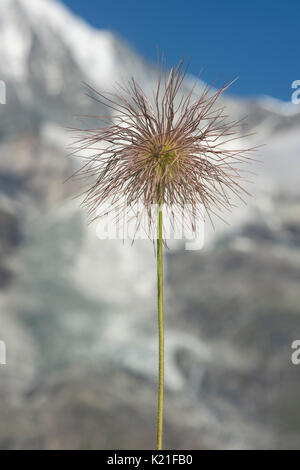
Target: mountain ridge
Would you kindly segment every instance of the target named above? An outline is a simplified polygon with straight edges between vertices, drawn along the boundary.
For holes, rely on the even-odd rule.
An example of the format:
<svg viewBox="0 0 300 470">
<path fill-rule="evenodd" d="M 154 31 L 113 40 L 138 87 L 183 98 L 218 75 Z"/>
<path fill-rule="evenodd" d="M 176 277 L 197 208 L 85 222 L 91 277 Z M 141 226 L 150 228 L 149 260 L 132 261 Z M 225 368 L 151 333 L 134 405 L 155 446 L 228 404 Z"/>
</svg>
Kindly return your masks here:
<svg viewBox="0 0 300 470">
<path fill-rule="evenodd" d="M 57 0 L 2 0 L 1 7 L 4 14 L 0 23 L 0 39 L 3 34 L 4 20 L 20 13 L 25 14 L 29 23 L 39 31 L 46 26 L 65 43 L 77 63 L 78 67 L 82 69 L 90 80 L 92 85 L 96 85 L 110 91 L 113 81 L 112 76 L 116 75 L 118 82 L 119 78 L 118 66 L 116 68 L 117 57 L 129 55 L 131 64 L 136 66 L 139 70 L 134 70 L 136 76 L 140 76 L 145 81 L 150 69 L 153 73 L 153 65 L 144 60 L 140 54 L 127 42 L 112 31 L 97 29 L 90 25 L 84 20 L 74 14 L 63 4 Z M 279 114 L 298 113 L 297 107 L 269 96 L 259 96 L 250 100 Z M 26 58 L 26 50 L 29 49 L 30 41 L 25 37 L 23 48 L 24 57 L 19 49 L 20 60 L 24 63 Z M 242 101 L 249 101 L 248 97 L 234 97 L 229 95 L 231 100 Z M 2 37 L 2 50 L 8 45 L 10 34 L 8 30 L 6 42 Z M 126 72 L 126 64 L 121 68 L 125 78 L 131 75 Z M 122 54 L 118 55 L 116 50 L 123 47 Z M 16 43 L 10 48 L 11 52 L 16 49 Z M 0 69 L 3 75 L 6 70 Z M 25 20 L 22 14 L 20 19 Z M 142 70 L 146 67 L 146 73 Z M 17 78 L 21 78 L 20 72 Z M 51 41 L 48 46 L 51 47 Z"/>
</svg>

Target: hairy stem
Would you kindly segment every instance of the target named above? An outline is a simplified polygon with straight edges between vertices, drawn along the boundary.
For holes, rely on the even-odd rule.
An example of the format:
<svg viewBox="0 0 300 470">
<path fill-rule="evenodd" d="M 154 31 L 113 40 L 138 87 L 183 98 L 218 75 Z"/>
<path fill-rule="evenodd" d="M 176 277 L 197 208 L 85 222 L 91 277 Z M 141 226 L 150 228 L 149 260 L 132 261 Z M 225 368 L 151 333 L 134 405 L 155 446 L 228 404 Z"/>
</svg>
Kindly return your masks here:
<svg viewBox="0 0 300 470">
<path fill-rule="evenodd" d="M 157 425 L 157 450 L 162 450 L 163 413 L 164 384 L 164 330 L 163 307 L 163 253 L 162 230 L 162 205 L 160 202 L 158 210 L 157 256 L 157 271 L 158 293 L 158 319 L 159 341 L 159 369 L 158 392 L 158 402 Z"/>
</svg>

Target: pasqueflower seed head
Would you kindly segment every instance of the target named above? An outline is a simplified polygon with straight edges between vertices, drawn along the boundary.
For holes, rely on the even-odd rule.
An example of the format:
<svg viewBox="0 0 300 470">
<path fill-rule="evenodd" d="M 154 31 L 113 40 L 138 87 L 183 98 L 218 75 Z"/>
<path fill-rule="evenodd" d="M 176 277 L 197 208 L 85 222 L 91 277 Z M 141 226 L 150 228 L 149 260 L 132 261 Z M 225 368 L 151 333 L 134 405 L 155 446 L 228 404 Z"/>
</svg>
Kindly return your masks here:
<svg viewBox="0 0 300 470">
<path fill-rule="evenodd" d="M 101 216 L 102 212 L 107 214 L 107 207 L 112 211 L 117 208 L 125 214 L 129 208 L 138 203 L 143 205 L 147 213 L 147 223 L 150 228 L 154 222 L 152 207 L 159 205 L 166 206 L 173 215 L 173 206 L 185 213 L 185 218 L 195 231 L 197 219 L 206 213 L 210 219 L 212 214 L 219 214 L 224 209 L 232 209 L 234 196 L 242 199 L 245 190 L 242 184 L 245 180 L 244 175 L 243 164 L 252 160 L 250 153 L 253 149 L 241 149 L 234 146 L 241 138 L 238 132 L 239 121 L 229 121 L 224 107 L 218 107 L 216 103 L 221 94 L 229 87 L 229 82 L 216 91 L 209 86 L 203 87 L 200 96 L 196 94 L 198 78 L 188 92 L 185 80 L 187 71 L 182 60 L 177 67 L 173 67 L 168 72 L 164 64 L 160 65 L 156 87 L 152 96 L 147 96 L 133 77 L 126 85 L 118 85 L 116 93 L 100 93 L 90 88 L 94 98 L 107 108 L 113 116 L 109 123 L 105 117 L 98 117 L 102 122 L 102 127 L 76 130 L 79 134 L 74 145 L 75 154 L 88 149 L 92 154 L 85 158 L 84 164 L 73 176 L 84 182 L 82 205 L 86 207 L 91 221 Z"/>
</svg>

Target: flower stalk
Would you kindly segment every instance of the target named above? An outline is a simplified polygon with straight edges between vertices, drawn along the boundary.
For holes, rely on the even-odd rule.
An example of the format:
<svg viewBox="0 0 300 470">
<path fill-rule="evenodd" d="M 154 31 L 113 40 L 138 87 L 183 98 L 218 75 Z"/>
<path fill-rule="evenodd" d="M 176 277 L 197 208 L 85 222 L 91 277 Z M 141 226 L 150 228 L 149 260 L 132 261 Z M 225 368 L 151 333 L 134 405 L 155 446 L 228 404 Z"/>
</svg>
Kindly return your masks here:
<svg viewBox="0 0 300 470">
<path fill-rule="evenodd" d="M 197 237 L 198 221 L 218 216 L 224 211 L 230 211 L 236 204 L 237 199 L 244 201 L 243 195 L 248 193 L 243 186 L 246 182 L 244 165 L 252 161 L 251 152 L 256 148 L 246 148 L 238 143 L 242 137 L 239 129 L 241 120 L 231 121 L 226 113 L 224 105 L 218 106 L 217 101 L 222 93 L 228 89 L 231 83 L 226 83 L 218 90 L 200 83 L 197 78 L 193 86 L 184 86 L 187 70 L 182 59 L 177 66 L 167 70 L 164 60 L 159 68 L 157 82 L 152 94 L 147 95 L 133 77 L 125 84 L 117 85 L 117 92 L 98 92 L 89 86 L 89 94 L 106 109 L 105 115 L 97 116 L 102 125 L 90 128 L 74 129 L 76 137 L 73 146 L 74 153 L 82 159 L 82 166 L 74 172 L 73 176 L 80 183 L 82 200 L 80 204 L 86 208 L 90 222 L 111 214 L 116 222 L 128 221 L 132 208 L 141 203 L 145 211 L 135 211 L 135 235 L 142 224 L 149 238 L 157 241 L 157 257 L 159 357 L 157 428 L 157 450 L 161 450 L 163 445 L 164 369 L 163 267 L 163 244 L 167 237 L 163 230 L 163 223 L 176 225 L 177 221 Z M 154 216 L 153 207 L 158 207 L 158 214 Z"/>
<path fill-rule="evenodd" d="M 162 229 L 163 225 L 162 210 L 162 203 L 160 202 L 158 206 L 158 218 L 157 251 L 157 281 L 158 291 L 157 289 L 158 297 L 158 319 L 159 341 L 159 365 L 158 388 L 158 399 L 157 422 L 157 450 L 162 450 L 163 417 L 164 385 L 164 328 L 163 305 L 163 236 Z"/>
</svg>

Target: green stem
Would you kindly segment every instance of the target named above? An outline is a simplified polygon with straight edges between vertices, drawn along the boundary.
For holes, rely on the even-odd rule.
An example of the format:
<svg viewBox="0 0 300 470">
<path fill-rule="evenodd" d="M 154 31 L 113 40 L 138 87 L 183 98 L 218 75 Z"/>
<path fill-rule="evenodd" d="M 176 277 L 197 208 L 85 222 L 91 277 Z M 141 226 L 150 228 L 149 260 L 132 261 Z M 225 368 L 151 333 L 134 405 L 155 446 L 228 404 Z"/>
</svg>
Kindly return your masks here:
<svg viewBox="0 0 300 470">
<path fill-rule="evenodd" d="M 157 425 L 157 450 L 162 450 L 163 411 L 164 379 L 164 331 L 163 308 L 163 253 L 162 230 L 162 204 L 159 202 L 158 215 L 158 227 L 157 250 L 157 271 L 158 293 L 158 318 L 159 340 L 159 369 L 158 392 L 158 402 Z"/>
</svg>

